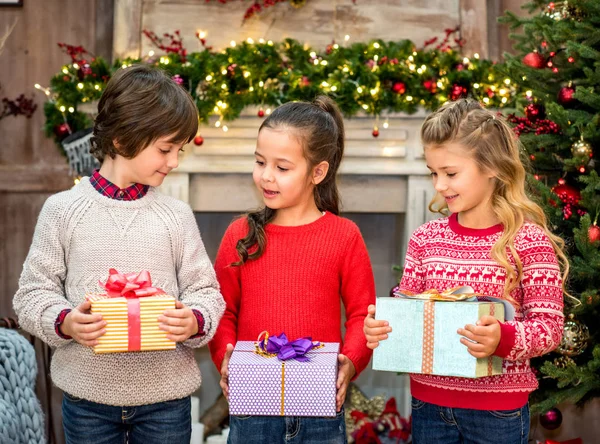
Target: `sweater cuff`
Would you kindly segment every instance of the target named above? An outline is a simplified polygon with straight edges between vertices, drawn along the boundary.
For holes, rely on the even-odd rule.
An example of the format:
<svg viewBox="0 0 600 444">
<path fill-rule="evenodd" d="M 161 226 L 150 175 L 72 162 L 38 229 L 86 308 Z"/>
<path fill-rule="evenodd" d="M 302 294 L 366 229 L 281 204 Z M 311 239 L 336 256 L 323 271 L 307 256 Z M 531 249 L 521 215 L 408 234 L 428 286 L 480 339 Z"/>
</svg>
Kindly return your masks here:
<svg viewBox="0 0 600 444">
<path fill-rule="evenodd" d="M 41 316 L 41 325 L 45 341 L 52 347 L 58 347 L 72 341 L 74 339 L 67 339 L 58 334 L 56 330 L 56 323 L 61 313 L 65 310 L 71 310 L 71 307 L 64 305 L 52 305 L 43 312 Z"/>
<path fill-rule="evenodd" d="M 343 354 L 345 356 L 351 361 L 353 365 L 355 370 L 355 375 L 351 378 L 351 382 L 356 380 L 362 371 L 363 369 L 359 367 L 360 363 L 358 358 L 349 354 L 344 353 L 344 351 L 340 350 L 339 354 Z"/>
<path fill-rule="evenodd" d="M 515 343 L 516 330 L 514 325 L 500 322 L 501 332 L 501 338 L 496 350 L 492 355 L 500 357 L 504 359 L 509 355 L 513 348 Z"/>
<path fill-rule="evenodd" d="M 63 323 L 68 313 L 69 313 L 73 310 L 70 309 L 63 309 L 59 314 L 55 322 L 55 331 L 57 335 L 63 339 L 72 339 L 72 337 L 64 334 L 61 332 L 60 327 Z"/>
<path fill-rule="evenodd" d="M 204 318 L 200 311 L 196 309 L 192 309 L 193 314 L 196 318 L 198 326 L 198 330 L 197 334 L 194 335 L 187 339 L 195 339 L 202 336 L 206 334 L 204 330 L 205 323 Z"/>
</svg>

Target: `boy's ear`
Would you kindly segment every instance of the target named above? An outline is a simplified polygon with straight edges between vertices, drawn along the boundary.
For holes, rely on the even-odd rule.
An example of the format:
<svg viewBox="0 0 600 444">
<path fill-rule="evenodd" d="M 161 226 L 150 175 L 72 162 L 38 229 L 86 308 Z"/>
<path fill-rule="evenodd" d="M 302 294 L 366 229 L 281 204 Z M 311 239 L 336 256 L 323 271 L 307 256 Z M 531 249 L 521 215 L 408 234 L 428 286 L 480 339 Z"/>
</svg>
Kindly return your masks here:
<svg viewBox="0 0 600 444">
<path fill-rule="evenodd" d="M 313 169 L 312 177 L 312 181 L 314 185 L 317 185 L 323 181 L 327 175 L 329 168 L 329 163 L 326 161 L 322 161 L 322 162 L 316 165 Z"/>
<path fill-rule="evenodd" d="M 117 139 L 116 138 L 112 140 L 113 145 L 117 151 L 119 151 L 121 147 Z"/>
</svg>

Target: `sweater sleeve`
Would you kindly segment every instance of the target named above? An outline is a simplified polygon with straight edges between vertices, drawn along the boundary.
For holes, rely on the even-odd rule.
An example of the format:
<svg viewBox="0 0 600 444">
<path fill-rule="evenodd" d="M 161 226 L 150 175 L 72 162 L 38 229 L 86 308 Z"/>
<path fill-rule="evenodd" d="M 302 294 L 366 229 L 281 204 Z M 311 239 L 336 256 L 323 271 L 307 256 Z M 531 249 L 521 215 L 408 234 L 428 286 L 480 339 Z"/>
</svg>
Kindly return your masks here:
<svg viewBox="0 0 600 444">
<path fill-rule="evenodd" d="M 73 340 L 63 338 L 56 333 L 55 323 L 62 310 L 74 308 L 65 297 L 64 284 L 67 272 L 63 244 L 61 240 L 61 235 L 64 231 L 61 223 L 65 212 L 62 207 L 58 196 L 52 196 L 45 203 L 39 215 L 29 252 L 26 258 L 20 278 L 18 290 L 13 299 L 13 307 L 17 315 L 20 325 L 23 329 L 36 336 L 52 347 L 58 347 L 71 342 Z"/>
<path fill-rule="evenodd" d="M 231 264 L 240 260 L 235 247 L 239 238 L 235 234 L 234 226 L 232 223 L 227 230 L 221 242 L 215 263 L 215 267 L 217 278 L 221 286 L 221 290 L 226 304 L 225 313 L 213 341 L 209 345 L 212 359 L 219 373 L 225 353 L 226 347 L 228 343 L 235 345 L 237 341 L 237 326 L 241 295 L 240 266 L 231 266 Z"/>
<path fill-rule="evenodd" d="M 404 267 L 401 281 L 399 286 L 401 290 L 407 290 L 416 293 L 421 293 L 428 289 L 425 288 L 425 270 L 422 264 L 421 253 L 418 240 L 418 230 L 412 234 L 407 247 L 407 252 L 405 258 Z"/>
<path fill-rule="evenodd" d="M 517 246 L 517 251 L 523 264 L 523 275 L 522 282 L 523 300 L 521 308 L 523 315 L 523 320 L 508 321 L 501 324 L 501 340 L 495 354 L 511 361 L 527 359 L 548 353 L 558 346 L 562 338 L 564 320 L 562 282 L 560 270 L 555 252 L 548 238 L 539 227 L 535 227 L 521 246 Z"/>
<path fill-rule="evenodd" d="M 355 378 L 367 367 L 372 355 L 372 351 L 366 347 L 366 342 L 363 331 L 363 321 L 367 314 L 368 305 L 375 303 L 375 286 L 372 268 L 366 245 L 357 227 L 356 231 L 349 241 L 341 271 L 341 294 L 345 309 L 346 315 L 344 343 L 341 352 L 349 358 L 354 365 L 356 373 Z"/>
<path fill-rule="evenodd" d="M 223 313 L 225 306 L 213 268 L 202 241 L 199 230 L 191 209 L 186 204 L 182 219 L 182 239 L 180 260 L 178 265 L 177 274 L 181 302 L 188 307 L 199 311 L 203 318 L 205 335 L 192 337 L 182 343 L 188 347 L 195 348 L 203 346 L 214 336 Z"/>
</svg>

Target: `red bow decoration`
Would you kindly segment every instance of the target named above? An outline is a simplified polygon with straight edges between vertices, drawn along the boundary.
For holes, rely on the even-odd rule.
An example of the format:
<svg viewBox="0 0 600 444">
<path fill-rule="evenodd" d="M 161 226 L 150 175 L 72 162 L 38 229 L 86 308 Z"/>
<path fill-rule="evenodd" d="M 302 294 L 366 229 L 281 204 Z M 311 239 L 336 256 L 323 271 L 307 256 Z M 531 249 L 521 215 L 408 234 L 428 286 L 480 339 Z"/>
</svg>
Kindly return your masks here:
<svg viewBox="0 0 600 444">
<path fill-rule="evenodd" d="M 153 287 L 150 275 L 148 271 L 143 271 L 139 273 L 131 273 L 123 274 L 112 268 L 109 271 L 109 277 L 106 283 L 99 282 L 101 286 L 105 288 L 108 296 L 112 298 L 116 297 L 137 298 L 165 294 L 163 290 L 159 288 Z"/>
<path fill-rule="evenodd" d="M 103 287 L 104 287 L 109 298 L 125 297 L 127 301 L 128 341 L 128 351 L 137 351 L 141 349 L 141 308 L 139 298 L 165 294 L 163 290 L 152 286 L 151 278 L 148 271 L 143 271 L 139 273 L 131 273 L 123 274 L 112 268 L 109 271 L 109 277 L 106 283 L 98 282 Z"/>
</svg>

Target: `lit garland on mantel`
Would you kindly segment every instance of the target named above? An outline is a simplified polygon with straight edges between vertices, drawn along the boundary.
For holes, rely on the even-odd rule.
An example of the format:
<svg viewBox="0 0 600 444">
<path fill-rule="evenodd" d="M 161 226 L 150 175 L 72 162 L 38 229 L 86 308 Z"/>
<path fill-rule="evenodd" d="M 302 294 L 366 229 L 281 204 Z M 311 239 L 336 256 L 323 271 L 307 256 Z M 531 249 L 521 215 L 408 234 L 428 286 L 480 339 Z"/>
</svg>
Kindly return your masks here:
<svg viewBox="0 0 600 444">
<path fill-rule="evenodd" d="M 72 59 L 51 80 L 49 88 L 35 86 L 46 93 L 48 100 L 45 105 L 46 133 L 58 143 L 71 133 L 90 126 L 92 110 L 84 110 L 99 99 L 112 73 L 118 69 L 136 63 L 145 63 L 160 66 L 193 95 L 202 121 L 206 123 L 211 116 L 219 116 L 215 126 L 225 128 L 223 122 L 236 119 L 246 106 L 259 106 L 258 117 L 266 115 L 262 108 L 272 108 L 288 101 L 311 100 L 318 94 L 327 94 L 336 101 L 346 117 L 361 113 L 378 117 L 383 113 L 402 112 L 410 114 L 421 108 L 434 110 L 446 101 L 465 96 L 475 97 L 492 108 L 514 107 L 518 87 L 501 73 L 501 66 L 475 55 L 470 59 L 459 54 L 461 41 L 454 38 L 455 48 L 447 44 L 456 30 L 446 30 L 446 39 L 434 48 L 428 48 L 436 39 L 427 42 L 424 48 L 418 50 L 411 41 L 385 42 L 381 40 L 350 44 L 347 35 L 344 44 L 331 43 L 324 51 L 317 51 L 290 38 L 279 42 L 248 39 L 242 42 L 232 41 L 229 47 L 221 51 L 214 51 L 206 45 L 205 34 L 199 31 L 196 36 L 203 48 L 198 52 L 187 53 L 178 31 L 160 38 L 150 31 L 143 32 L 165 54 L 158 56 L 152 51 L 142 58 L 117 61 L 112 67 L 100 57 L 93 57 L 83 47 L 58 44 Z M 374 128 L 373 137 L 379 135 L 379 128 Z"/>
</svg>

